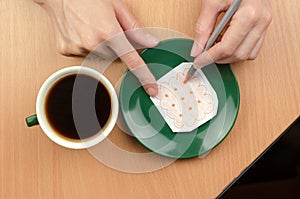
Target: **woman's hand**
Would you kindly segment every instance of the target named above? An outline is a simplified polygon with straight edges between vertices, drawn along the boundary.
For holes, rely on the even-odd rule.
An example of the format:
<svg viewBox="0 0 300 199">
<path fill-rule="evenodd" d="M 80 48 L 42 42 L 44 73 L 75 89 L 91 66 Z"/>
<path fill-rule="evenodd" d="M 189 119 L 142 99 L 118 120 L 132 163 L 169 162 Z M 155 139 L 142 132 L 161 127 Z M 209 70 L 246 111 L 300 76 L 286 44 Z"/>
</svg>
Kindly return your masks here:
<svg viewBox="0 0 300 199">
<path fill-rule="evenodd" d="M 206 43 L 213 31 L 218 17 L 220 13 L 226 11 L 235 0 L 202 0 L 202 6 L 200 16 L 196 25 L 195 32 L 195 41 L 191 52 L 191 56 L 196 57 L 194 64 L 195 68 L 200 68 L 213 62 L 222 63 L 230 63 L 247 60 L 252 60 L 256 58 L 262 46 L 267 29 L 272 19 L 270 8 L 267 0 L 243 0 L 235 14 L 234 14 L 230 23 L 223 35 L 218 40 L 216 44 L 207 51 L 203 52 Z"/>
<path fill-rule="evenodd" d="M 60 53 L 67 56 L 76 55 L 81 55 L 83 56 L 94 49 L 98 44 L 104 41 L 108 44 L 108 47 L 114 51 L 137 77 L 149 95 L 154 96 L 157 94 L 158 90 L 155 78 L 151 73 L 142 59 L 127 39 L 123 31 L 128 31 L 128 37 L 137 43 L 145 47 L 153 47 L 160 43 L 158 39 L 141 29 L 142 28 L 140 24 L 132 15 L 129 11 L 123 0 L 39 0 L 35 0 L 35 2 L 41 5 L 49 14 L 54 25 L 57 43 L 57 47 Z M 106 55 L 109 51 L 108 49 L 102 48 L 100 54 Z"/>
</svg>

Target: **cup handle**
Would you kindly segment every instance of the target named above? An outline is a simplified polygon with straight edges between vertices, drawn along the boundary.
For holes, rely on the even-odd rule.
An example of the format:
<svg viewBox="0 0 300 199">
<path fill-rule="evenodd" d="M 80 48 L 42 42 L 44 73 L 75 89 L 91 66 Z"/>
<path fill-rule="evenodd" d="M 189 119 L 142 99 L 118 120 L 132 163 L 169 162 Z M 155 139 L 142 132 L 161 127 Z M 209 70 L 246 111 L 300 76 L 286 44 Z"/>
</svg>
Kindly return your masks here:
<svg viewBox="0 0 300 199">
<path fill-rule="evenodd" d="M 26 123 L 28 127 L 31 127 L 39 124 L 36 113 L 35 115 L 32 115 L 26 118 Z"/>
</svg>

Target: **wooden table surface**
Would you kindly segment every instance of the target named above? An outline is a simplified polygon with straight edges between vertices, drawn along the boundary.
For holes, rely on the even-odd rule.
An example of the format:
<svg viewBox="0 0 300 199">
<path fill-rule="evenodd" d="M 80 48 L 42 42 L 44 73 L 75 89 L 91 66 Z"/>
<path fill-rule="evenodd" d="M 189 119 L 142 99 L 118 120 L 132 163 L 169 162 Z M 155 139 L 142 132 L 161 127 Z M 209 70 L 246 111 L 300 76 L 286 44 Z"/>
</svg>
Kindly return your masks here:
<svg viewBox="0 0 300 199">
<path fill-rule="evenodd" d="M 152 172 L 137 174 L 123 172 L 113 169 L 98 161 L 86 150 L 72 150 L 61 147 L 49 140 L 39 127 L 27 128 L 24 121 L 25 117 L 35 112 L 35 104 L 38 91 L 45 79 L 51 74 L 61 68 L 72 65 L 80 65 L 84 58 L 70 58 L 59 55 L 56 50 L 54 35 L 49 18 L 44 10 L 29 0 L 11 0 L 9 1 L 0 1 L 0 157 L 0 198 L 14 198 L 124 198 L 214 198 L 287 127 L 300 115 L 300 43 L 299 39 L 300 27 L 300 17 L 299 12 L 300 4 L 298 0 L 281 0 L 271 1 L 273 12 L 273 21 L 267 35 L 262 51 L 255 61 L 239 63 L 232 65 L 240 86 L 241 102 L 239 114 L 235 125 L 228 137 L 204 159 L 196 158 L 177 161 L 166 167 Z M 176 30 L 192 37 L 194 26 L 200 11 L 201 1 L 189 0 L 184 1 L 174 0 L 157 0 L 153 1 L 143 0 L 136 1 L 128 0 L 128 5 L 133 14 L 147 27 L 162 27 Z M 113 143 L 126 150 L 141 153 L 148 152 L 136 142 L 133 138 L 122 133 L 117 126 L 108 138 Z M 122 65 L 120 69 L 116 67 L 106 75 L 113 80 L 113 74 L 121 75 L 126 68 Z"/>
</svg>

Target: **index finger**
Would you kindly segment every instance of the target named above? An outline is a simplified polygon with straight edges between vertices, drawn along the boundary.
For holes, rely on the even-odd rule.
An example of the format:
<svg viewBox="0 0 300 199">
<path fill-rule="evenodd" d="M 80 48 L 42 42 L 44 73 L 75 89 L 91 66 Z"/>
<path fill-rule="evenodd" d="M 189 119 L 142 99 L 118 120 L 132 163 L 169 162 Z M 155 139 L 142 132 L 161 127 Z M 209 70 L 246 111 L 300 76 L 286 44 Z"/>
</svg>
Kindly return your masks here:
<svg viewBox="0 0 300 199">
<path fill-rule="evenodd" d="M 147 93 L 151 96 L 153 96 L 157 95 L 158 91 L 158 87 L 156 83 L 156 81 L 153 75 L 150 71 L 149 69 L 142 58 L 141 58 L 137 52 L 127 39 L 124 33 L 125 32 L 120 32 L 120 33 L 114 36 L 113 38 L 109 39 L 109 45 L 116 53 L 120 58 L 127 66 L 130 71 L 136 76 L 144 88 Z"/>
</svg>

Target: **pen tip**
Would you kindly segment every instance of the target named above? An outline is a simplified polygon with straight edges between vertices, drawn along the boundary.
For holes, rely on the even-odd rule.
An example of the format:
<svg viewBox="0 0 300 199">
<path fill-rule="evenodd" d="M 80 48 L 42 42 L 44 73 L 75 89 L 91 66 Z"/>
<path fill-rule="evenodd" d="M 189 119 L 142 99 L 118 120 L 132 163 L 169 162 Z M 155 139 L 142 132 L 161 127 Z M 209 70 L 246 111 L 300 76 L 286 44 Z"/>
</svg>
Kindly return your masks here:
<svg viewBox="0 0 300 199">
<path fill-rule="evenodd" d="M 190 77 L 191 76 L 187 75 L 183 82 L 183 84 L 186 84 L 190 78 Z"/>
</svg>

